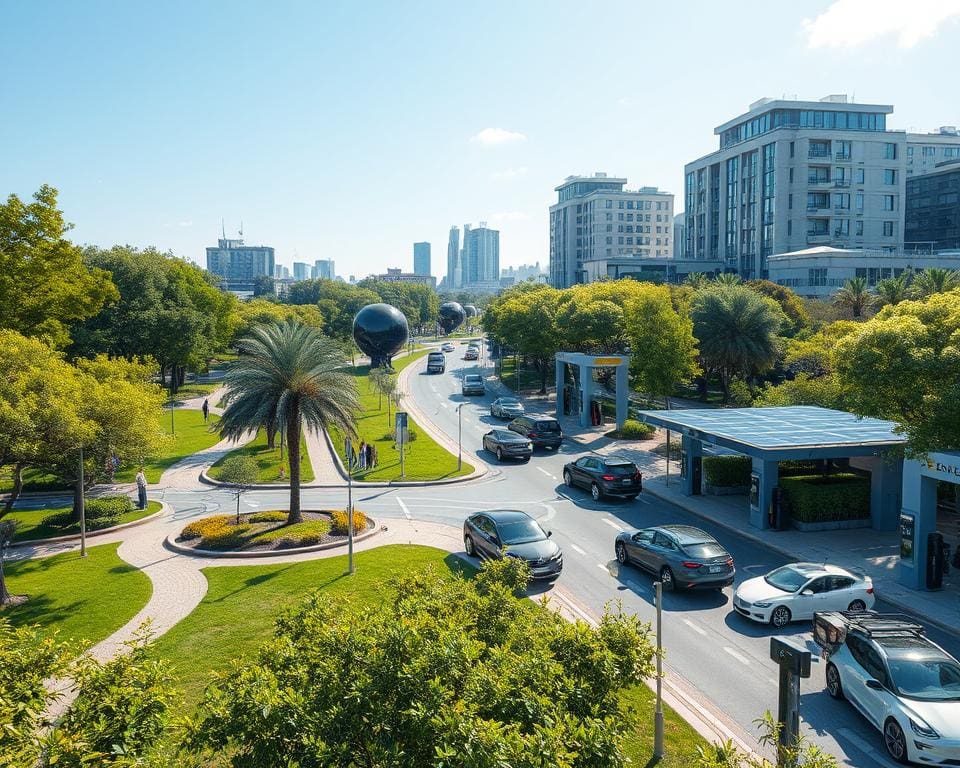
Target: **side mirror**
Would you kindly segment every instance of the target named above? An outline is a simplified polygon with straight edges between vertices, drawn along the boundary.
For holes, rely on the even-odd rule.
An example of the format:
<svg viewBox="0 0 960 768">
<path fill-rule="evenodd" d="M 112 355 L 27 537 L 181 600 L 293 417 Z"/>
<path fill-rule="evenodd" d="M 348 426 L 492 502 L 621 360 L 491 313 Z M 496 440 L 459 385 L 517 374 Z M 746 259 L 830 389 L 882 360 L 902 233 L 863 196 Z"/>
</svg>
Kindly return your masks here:
<svg viewBox="0 0 960 768">
<path fill-rule="evenodd" d="M 552 535 L 552 530 L 547 530 L 546 535 L 549 539 Z"/>
<path fill-rule="evenodd" d="M 868 679 L 865 684 L 867 688 L 874 690 L 883 690 L 882 684 L 878 681 L 874 679 Z"/>
<path fill-rule="evenodd" d="M 813 596 L 814 592 L 810 589 L 806 589 L 801 592 L 802 597 L 803 596 Z"/>
</svg>

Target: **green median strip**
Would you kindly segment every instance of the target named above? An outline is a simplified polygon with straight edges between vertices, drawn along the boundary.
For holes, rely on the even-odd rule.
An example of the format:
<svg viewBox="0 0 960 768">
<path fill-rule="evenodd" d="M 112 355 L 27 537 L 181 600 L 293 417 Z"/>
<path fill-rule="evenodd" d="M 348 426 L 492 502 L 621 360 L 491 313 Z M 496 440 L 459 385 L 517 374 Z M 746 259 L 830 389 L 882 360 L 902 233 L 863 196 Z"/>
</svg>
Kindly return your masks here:
<svg viewBox="0 0 960 768">
<path fill-rule="evenodd" d="M 277 435 L 274 448 L 268 448 L 265 430 L 261 430 L 253 441 L 226 454 L 213 465 L 207 474 L 213 479 L 218 481 L 224 462 L 229 458 L 237 456 L 251 456 L 258 466 L 258 483 L 275 483 L 279 485 L 289 484 L 289 455 L 285 446 L 283 452 L 284 479 L 280 479 L 280 434 Z M 300 465 L 301 483 L 310 483 L 315 479 L 304 436 L 301 433 L 300 449 L 301 453 Z"/>
</svg>

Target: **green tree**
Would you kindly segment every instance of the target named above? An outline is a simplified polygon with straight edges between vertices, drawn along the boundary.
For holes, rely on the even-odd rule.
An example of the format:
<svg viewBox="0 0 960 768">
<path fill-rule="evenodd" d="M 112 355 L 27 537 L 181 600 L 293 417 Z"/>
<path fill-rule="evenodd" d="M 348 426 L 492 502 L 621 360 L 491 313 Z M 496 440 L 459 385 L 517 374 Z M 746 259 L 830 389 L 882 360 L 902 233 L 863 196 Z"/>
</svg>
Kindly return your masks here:
<svg viewBox="0 0 960 768">
<path fill-rule="evenodd" d="M 557 304 L 560 292 L 548 286 L 532 284 L 532 288 L 519 292 L 513 291 L 502 301 L 498 301 L 484 316 L 482 320 L 484 327 L 502 342 L 532 362 L 540 377 L 540 392 L 545 393 L 550 369 L 554 364 L 554 355 L 560 349 L 561 339 L 556 320 Z"/>
<path fill-rule="evenodd" d="M 15 330 L 27 336 L 41 337 L 57 348 L 69 343 L 70 326 L 95 314 L 108 302 L 116 299 L 117 293 L 107 272 L 84 265 L 80 249 L 64 238 L 70 228 L 57 206 L 57 190 L 45 185 L 34 194 L 32 203 L 25 203 L 12 193 L 5 203 L 0 203 L 0 307 L 0 329 Z"/>
<path fill-rule="evenodd" d="M 240 525 L 240 501 L 243 494 L 249 487 L 255 485 L 259 478 L 259 469 L 256 461 L 250 455 L 236 455 L 226 458 L 221 466 L 219 480 L 233 486 L 236 494 L 236 523 Z"/>
<path fill-rule="evenodd" d="M 761 732 L 758 740 L 760 745 L 773 751 L 777 754 L 776 766 L 783 768 L 840 768 L 836 758 L 810 742 L 802 735 L 794 745 L 786 746 L 780 744 L 780 735 L 782 726 L 769 711 L 755 721 Z M 698 758 L 694 768 L 774 768 L 774 764 L 761 756 L 745 752 L 730 740 L 723 743 L 717 743 L 698 747 Z"/>
<path fill-rule="evenodd" d="M 769 370 L 777 361 L 780 349 L 777 335 L 786 318 L 776 302 L 761 296 L 746 286 L 738 285 L 722 285 L 699 291 L 693 299 L 691 314 L 695 336 L 698 341 L 703 368 L 716 372 L 720 379 L 725 401 L 729 398 L 729 382 L 736 376 L 751 377 Z"/>
<path fill-rule="evenodd" d="M 814 377 L 802 372 L 794 378 L 777 385 L 765 385 L 754 404 L 761 406 L 777 406 L 810 405 L 842 410 L 846 409 L 846 403 L 837 379 L 831 374 Z"/>
<path fill-rule="evenodd" d="M 937 293 L 946 293 L 960 287 L 960 272 L 941 268 L 930 268 L 917 273 L 911 285 L 911 293 L 913 298 L 924 298 Z"/>
<path fill-rule="evenodd" d="M 611 768 L 625 765 L 622 740 L 635 723 L 633 714 L 620 704 L 620 692 L 652 674 L 654 653 L 647 624 L 619 611 L 605 613 L 598 627 L 569 622 L 552 610 L 515 596 L 517 566 L 508 559 L 486 566 L 476 580 L 443 578 L 431 572 L 403 576 L 393 583 L 393 597 L 376 606 L 360 606 L 316 593 L 277 622 L 275 639 L 263 646 L 257 656 L 221 675 L 211 686 L 187 731 L 186 748 L 204 758 L 231 753 L 234 765 L 321 765 L 333 768 L 446 765 L 468 765 L 472 768 L 531 766 Z"/>
<path fill-rule="evenodd" d="M 689 274 L 688 274 L 684 282 L 690 287 L 695 290 L 699 290 L 709 284 L 709 278 L 704 272 L 694 272 Z"/>
<path fill-rule="evenodd" d="M 243 302 L 239 302 L 235 308 L 232 323 L 232 335 L 234 340 L 248 335 L 252 327 L 259 324 L 281 323 L 289 319 L 295 319 L 308 326 L 319 330 L 323 328 L 323 318 L 317 306 L 308 304 L 300 305 L 293 305 L 283 304 L 259 298 Z"/>
<path fill-rule="evenodd" d="M 742 282 L 742 278 L 738 274 L 731 272 L 724 272 L 715 276 L 713 281 L 715 285 L 726 286 L 728 287 L 740 285 Z"/>
<path fill-rule="evenodd" d="M 228 369 L 225 378 L 227 405 L 219 423 L 220 431 L 224 437 L 236 439 L 274 420 L 286 432 L 290 470 L 290 498 L 288 524 L 301 522 L 300 491 L 300 439 L 302 425 L 317 430 L 334 427 L 346 434 L 355 434 L 355 417 L 360 405 L 353 379 L 344 368 L 346 362 L 338 344 L 293 319 L 282 324 L 258 326 L 237 343 L 238 358 Z"/>
<path fill-rule="evenodd" d="M 267 296 L 276 296 L 275 281 L 272 276 L 265 275 L 261 275 L 254 278 L 253 291 L 254 297 Z"/>
<path fill-rule="evenodd" d="M 866 279 L 862 277 L 856 277 L 847 280 L 845 284 L 835 295 L 833 301 L 835 307 L 847 313 L 855 320 L 862 319 L 875 300 L 869 290 Z"/>
<path fill-rule="evenodd" d="M 11 520 L 0 520 L 0 608 L 12 601 L 12 596 L 9 592 L 5 582 L 4 561 L 7 549 L 14 537 L 16 526 L 15 522 Z M 1 719 L 0 722 L 7 722 Z"/>
<path fill-rule="evenodd" d="M 881 308 L 887 305 L 895 305 L 907 298 L 909 284 L 906 271 L 900 275 L 894 278 L 886 278 L 877 282 L 875 304 Z"/>
<path fill-rule="evenodd" d="M 751 280 L 744 284 L 753 290 L 776 301 L 790 322 L 783 330 L 786 335 L 793 336 L 811 325 L 811 319 L 803 302 L 797 294 L 788 288 L 767 280 Z"/>
<path fill-rule="evenodd" d="M 327 335 L 342 342 L 352 343 L 353 320 L 358 311 L 368 304 L 382 302 L 381 296 L 371 289 L 348 284 L 337 280 L 316 279 L 297 282 L 291 285 L 286 300 L 288 304 L 297 305 L 312 304 L 317 306 L 324 320 L 324 330 Z"/>
</svg>

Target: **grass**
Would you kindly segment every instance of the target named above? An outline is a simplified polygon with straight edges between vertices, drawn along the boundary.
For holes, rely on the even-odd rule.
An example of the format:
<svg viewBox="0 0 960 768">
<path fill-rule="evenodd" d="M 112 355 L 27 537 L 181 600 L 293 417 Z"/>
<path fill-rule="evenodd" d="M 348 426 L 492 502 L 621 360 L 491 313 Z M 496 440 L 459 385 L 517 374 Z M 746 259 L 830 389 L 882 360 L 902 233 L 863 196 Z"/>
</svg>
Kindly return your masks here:
<svg viewBox="0 0 960 768">
<path fill-rule="evenodd" d="M 26 469 L 23 472 L 23 483 L 22 492 L 44 492 L 64 490 L 69 490 L 73 487 L 54 476 L 38 470 Z M 0 469 L 0 493 L 8 492 L 13 489 L 12 467 L 6 466 Z"/>
<path fill-rule="evenodd" d="M 522 355 L 519 359 L 520 363 L 520 380 L 521 392 L 539 392 L 541 385 L 541 376 L 530 361 L 524 363 Z M 493 360 L 497 365 L 501 382 L 515 393 L 517 388 L 516 360 L 512 354 L 504 355 L 501 361 Z M 552 362 L 548 367 L 547 384 L 548 389 L 555 386 L 555 367 Z"/>
<path fill-rule="evenodd" d="M 43 524 L 43 520 L 46 516 L 58 513 L 68 512 L 73 508 L 71 504 L 66 506 L 52 507 L 40 509 L 14 509 L 3 519 L 16 521 L 17 525 L 14 542 L 26 541 L 51 537 L 79 534 L 79 523 L 66 527 L 55 527 Z M 135 509 L 131 512 L 121 516 L 120 524 L 132 522 L 159 511 L 161 504 L 156 501 L 148 501 L 148 507 L 144 510 Z"/>
<path fill-rule="evenodd" d="M 61 640 L 71 638 L 78 642 L 78 651 L 99 642 L 127 623 L 148 602 L 153 588 L 148 577 L 136 568 L 123 562 L 117 555 L 118 544 L 114 543 L 89 548 L 85 559 L 74 551 L 44 558 L 7 562 L 5 568 L 7 584 L 12 594 L 26 594 L 30 599 L 21 605 L 5 609 L 0 614 L 17 626 L 36 624 L 51 630 L 58 629 Z"/>
<path fill-rule="evenodd" d="M 399 450 L 394 447 L 393 437 L 395 408 L 391 406 L 389 420 L 386 402 L 369 386 L 367 376 L 370 366 L 358 366 L 348 370 L 355 376 L 361 404 L 361 412 L 357 418 L 358 435 L 354 442 L 355 450 L 361 441 L 375 444 L 379 457 L 379 464 L 371 469 L 354 472 L 354 479 L 369 481 L 387 481 L 400 479 Z M 416 432 L 417 438 L 404 447 L 404 480 L 434 480 L 470 474 L 475 469 L 465 461 L 461 470 L 457 471 L 457 458 L 433 440 L 412 418 L 408 416 L 408 430 Z M 398 372 L 424 355 L 425 351 L 394 360 L 393 367 Z M 343 436 L 335 430 L 331 430 L 331 439 L 342 461 L 346 462 Z"/>
<path fill-rule="evenodd" d="M 229 514 L 216 515 L 196 520 L 185 526 L 180 535 L 180 539 L 201 550 L 227 550 L 234 551 L 255 549 L 263 545 L 271 545 L 275 548 L 282 549 L 319 544 L 332 528 L 331 520 L 323 518 L 312 518 L 290 525 L 284 524 L 288 513 L 270 511 L 241 517 L 239 525 L 234 516 Z"/>
<path fill-rule="evenodd" d="M 182 459 L 219 442 L 220 438 L 219 433 L 210 429 L 216 425 L 220 418 L 211 414 L 208 423 L 204 422 L 201 410 L 174 409 L 174 436 L 162 453 L 144 462 L 145 473 L 148 483 L 158 483 L 164 470 Z M 131 465 L 122 468 L 115 476 L 115 481 L 121 483 L 134 481 L 138 466 Z M 170 435 L 170 411 L 166 409 L 161 420 L 166 435 Z"/>
<path fill-rule="evenodd" d="M 219 381 L 215 382 L 192 382 L 186 383 L 175 392 L 175 399 L 180 400 L 184 400 L 205 395 L 208 395 L 217 389 L 223 386 L 222 382 Z"/>
<path fill-rule="evenodd" d="M 261 430 L 253 441 L 228 453 L 216 462 L 209 471 L 210 478 L 219 479 L 222 469 L 222 464 L 227 458 L 235 456 L 251 456 L 255 461 L 258 468 L 258 483 L 270 483 L 287 484 L 289 479 L 289 457 L 285 448 L 284 453 L 284 466 L 287 478 L 283 480 L 279 479 L 280 466 L 279 433 L 276 440 L 276 447 L 272 449 L 268 448 L 265 430 Z M 314 475 L 303 434 L 301 433 L 300 449 L 301 453 L 300 464 L 301 482 L 308 483 L 314 481 Z"/>
<path fill-rule="evenodd" d="M 638 719 L 638 726 L 626 739 L 624 745 L 625 754 L 637 768 L 656 765 L 662 768 L 685 768 L 696 763 L 697 747 L 705 744 L 703 738 L 686 722 L 668 707 L 664 705 L 664 758 L 658 762 L 653 757 L 655 694 L 645 686 L 639 686 L 620 692 L 621 702 L 634 711 Z"/>
</svg>

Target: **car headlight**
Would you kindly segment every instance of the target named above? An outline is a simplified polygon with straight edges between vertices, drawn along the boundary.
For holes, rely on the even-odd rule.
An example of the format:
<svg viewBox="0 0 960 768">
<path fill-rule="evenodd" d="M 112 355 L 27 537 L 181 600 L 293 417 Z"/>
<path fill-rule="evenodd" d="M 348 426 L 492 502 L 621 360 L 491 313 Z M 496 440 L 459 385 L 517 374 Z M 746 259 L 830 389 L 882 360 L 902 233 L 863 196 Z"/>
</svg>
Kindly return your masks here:
<svg viewBox="0 0 960 768">
<path fill-rule="evenodd" d="M 764 602 L 755 602 L 754 601 L 753 606 L 761 608 L 768 608 L 772 606 L 772 602 L 766 601 Z"/>
<path fill-rule="evenodd" d="M 921 720 L 918 721 L 911 717 L 909 720 L 910 725 L 914 733 L 925 738 L 934 739 L 939 739 L 940 737 L 937 731 Z"/>
</svg>

